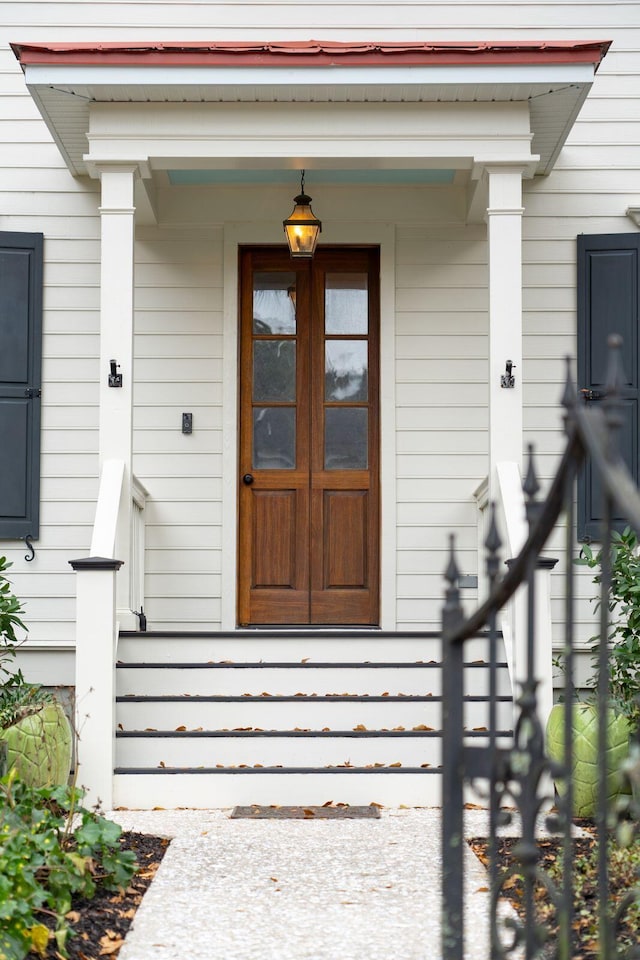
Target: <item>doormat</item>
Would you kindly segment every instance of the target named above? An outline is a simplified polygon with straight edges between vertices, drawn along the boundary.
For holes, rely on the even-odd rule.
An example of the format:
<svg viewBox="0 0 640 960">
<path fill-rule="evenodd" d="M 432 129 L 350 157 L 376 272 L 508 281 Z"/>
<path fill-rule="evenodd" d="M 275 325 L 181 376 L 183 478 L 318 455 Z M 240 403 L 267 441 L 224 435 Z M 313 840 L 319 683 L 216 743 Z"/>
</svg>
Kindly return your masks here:
<svg viewBox="0 0 640 960">
<path fill-rule="evenodd" d="M 307 806 L 263 806 L 259 805 L 245 806 L 235 806 L 230 816 L 231 819 L 341 819 L 380 819 L 380 808 L 374 805 L 360 806 L 345 805 Z"/>
</svg>

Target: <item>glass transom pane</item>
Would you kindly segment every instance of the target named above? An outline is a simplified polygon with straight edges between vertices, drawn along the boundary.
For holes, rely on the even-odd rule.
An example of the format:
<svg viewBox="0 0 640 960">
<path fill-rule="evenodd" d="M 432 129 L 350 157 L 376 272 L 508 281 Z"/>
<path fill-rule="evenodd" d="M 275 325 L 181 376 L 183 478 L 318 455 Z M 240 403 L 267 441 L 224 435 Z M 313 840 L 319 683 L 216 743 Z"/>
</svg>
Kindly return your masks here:
<svg viewBox="0 0 640 960">
<path fill-rule="evenodd" d="M 366 469 L 368 465 L 368 408 L 339 407 L 337 408 L 325 408 L 325 448 L 324 465 L 326 470 L 348 470 Z"/>
<path fill-rule="evenodd" d="M 296 437 L 295 408 L 289 407 L 254 407 L 253 412 L 253 452 L 252 463 L 254 469 L 272 470 L 277 469 L 294 469 L 296 465 Z"/>
<path fill-rule="evenodd" d="M 368 278 L 366 273 L 327 273 L 325 284 L 325 333 L 330 334 L 357 334 L 366 335 L 368 331 Z"/>
<path fill-rule="evenodd" d="M 325 400 L 330 401 L 366 401 L 368 397 L 368 340 L 345 340 L 325 340 Z"/>
<path fill-rule="evenodd" d="M 253 344 L 253 402 L 279 401 L 284 402 L 294 402 L 296 398 L 296 343 L 292 340 L 272 340 L 255 340 Z"/>
<path fill-rule="evenodd" d="M 294 272 L 277 272 L 255 272 L 253 283 L 253 334 L 271 334 L 292 335 L 296 334 L 296 276 Z"/>
</svg>

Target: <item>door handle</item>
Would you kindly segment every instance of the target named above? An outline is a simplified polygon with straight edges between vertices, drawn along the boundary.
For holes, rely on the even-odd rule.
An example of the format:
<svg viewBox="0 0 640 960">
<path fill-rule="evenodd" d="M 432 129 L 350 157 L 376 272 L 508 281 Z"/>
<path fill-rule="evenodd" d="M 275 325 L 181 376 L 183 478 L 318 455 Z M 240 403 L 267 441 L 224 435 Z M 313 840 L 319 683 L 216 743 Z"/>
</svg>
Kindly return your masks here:
<svg viewBox="0 0 640 960">
<path fill-rule="evenodd" d="M 246 485 L 250 485 L 254 482 L 254 478 L 252 474 L 246 473 L 248 474 L 243 475 L 242 479 L 244 484 Z"/>
</svg>

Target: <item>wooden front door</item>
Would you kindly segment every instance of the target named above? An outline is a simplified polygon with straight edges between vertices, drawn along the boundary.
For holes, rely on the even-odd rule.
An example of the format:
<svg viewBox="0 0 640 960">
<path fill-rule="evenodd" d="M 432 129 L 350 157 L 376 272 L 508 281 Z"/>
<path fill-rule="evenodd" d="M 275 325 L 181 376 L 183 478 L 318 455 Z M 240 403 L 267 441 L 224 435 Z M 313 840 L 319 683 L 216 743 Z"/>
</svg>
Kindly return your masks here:
<svg viewBox="0 0 640 960">
<path fill-rule="evenodd" d="M 309 261 L 291 259 L 286 248 L 248 249 L 241 251 L 239 527 L 239 624 L 378 624 L 379 615 L 379 421 L 378 398 L 379 260 L 378 249 L 322 249 Z"/>
</svg>

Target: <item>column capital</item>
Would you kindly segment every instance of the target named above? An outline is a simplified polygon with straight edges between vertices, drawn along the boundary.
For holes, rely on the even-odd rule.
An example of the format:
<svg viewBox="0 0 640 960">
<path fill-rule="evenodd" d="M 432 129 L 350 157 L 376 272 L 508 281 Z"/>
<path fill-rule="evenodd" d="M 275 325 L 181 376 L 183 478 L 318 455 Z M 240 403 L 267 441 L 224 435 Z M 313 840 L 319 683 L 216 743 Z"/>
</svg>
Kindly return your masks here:
<svg viewBox="0 0 640 960">
<path fill-rule="evenodd" d="M 91 177 L 95 179 L 101 179 L 103 173 L 116 172 L 126 173 L 130 172 L 134 177 L 138 176 L 142 179 L 151 179 L 151 166 L 148 158 L 97 158 L 88 154 L 83 157 L 88 172 Z"/>
<path fill-rule="evenodd" d="M 481 180 L 484 176 L 489 177 L 493 175 L 513 173 L 520 175 L 522 179 L 530 179 L 534 176 L 540 156 L 530 155 L 526 157 L 474 157 L 470 175 L 472 180 Z"/>
</svg>

